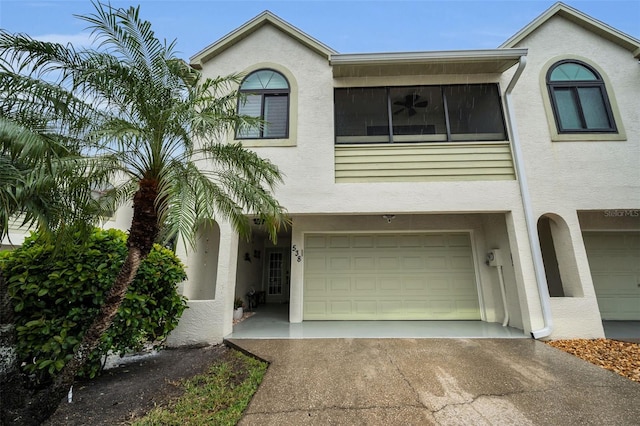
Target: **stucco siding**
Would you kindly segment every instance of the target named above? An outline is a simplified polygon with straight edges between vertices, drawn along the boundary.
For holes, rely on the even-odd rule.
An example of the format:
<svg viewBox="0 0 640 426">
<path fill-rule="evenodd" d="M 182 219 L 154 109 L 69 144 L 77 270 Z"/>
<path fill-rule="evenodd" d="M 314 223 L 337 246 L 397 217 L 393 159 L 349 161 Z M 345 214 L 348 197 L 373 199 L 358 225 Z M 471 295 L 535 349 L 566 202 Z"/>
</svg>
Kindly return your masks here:
<svg viewBox="0 0 640 426">
<path fill-rule="evenodd" d="M 638 104 L 640 97 L 640 68 L 630 52 L 596 35 L 573 23 L 556 16 L 544 24 L 535 32 L 523 40 L 519 47 L 527 47 L 529 51 L 527 67 L 514 91 L 515 108 L 534 208 L 539 215 L 561 205 L 576 210 L 623 208 L 636 208 L 640 206 L 640 168 L 637 163 L 640 156 L 640 118 Z M 549 123 L 545 107 L 544 93 L 547 89 L 544 83 L 544 75 L 551 64 L 564 58 L 578 58 L 601 70 L 606 83 L 610 101 L 619 111 L 622 123 L 616 123 L 625 130 L 626 140 L 618 141 L 590 141 L 552 142 L 549 126 L 556 123 Z"/>
</svg>

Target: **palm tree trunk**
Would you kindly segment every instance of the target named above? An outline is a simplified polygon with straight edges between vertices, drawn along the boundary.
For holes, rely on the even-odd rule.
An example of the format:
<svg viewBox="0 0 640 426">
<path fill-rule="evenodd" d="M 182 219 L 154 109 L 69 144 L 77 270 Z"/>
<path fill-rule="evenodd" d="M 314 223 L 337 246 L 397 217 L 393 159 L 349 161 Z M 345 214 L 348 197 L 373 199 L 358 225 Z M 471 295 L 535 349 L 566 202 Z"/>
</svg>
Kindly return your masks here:
<svg viewBox="0 0 640 426">
<path fill-rule="evenodd" d="M 72 359 L 67 363 L 56 377 L 52 385 L 38 392 L 32 397 L 27 399 L 23 405 L 12 411 L 10 424 L 28 426 L 40 424 L 54 413 L 57 407 L 72 385 L 76 375 L 85 364 L 89 355 L 99 345 L 101 337 L 104 333 L 110 327 L 130 285 L 133 281 L 141 263 L 149 253 L 158 234 L 158 217 L 155 205 L 157 194 L 157 184 L 155 180 L 143 179 L 134 197 L 134 214 L 127 244 L 128 249 L 127 256 L 115 281 L 98 313 L 90 327 L 86 331 L 81 342 Z"/>
</svg>

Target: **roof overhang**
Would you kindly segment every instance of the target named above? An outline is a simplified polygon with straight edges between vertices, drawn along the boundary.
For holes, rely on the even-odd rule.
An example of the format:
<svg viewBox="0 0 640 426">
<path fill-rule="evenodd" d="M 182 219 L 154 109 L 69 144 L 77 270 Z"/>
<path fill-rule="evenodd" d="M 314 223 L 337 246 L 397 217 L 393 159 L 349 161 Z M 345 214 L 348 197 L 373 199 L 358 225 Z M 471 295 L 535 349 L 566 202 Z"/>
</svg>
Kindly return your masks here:
<svg viewBox="0 0 640 426">
<path fill-rule="evenodd" d="M 265 11 L 240 27 L 224 36 L 191 57 L 190 62 L 193 67 L 198 69 L 202 68 L 202 64 L 246 38 L 264 26 L 269 25 L 277 29 L 317 54 L 327 58 L 336 51 L 322 43 L 275 15 L 269 11 Z"/>
<path fill-rule="evenodd" d="M 557 2 L 526 26 L 503 43 L 499 48 L 510 48 L 515 46 L 554 16 L 559 16 L 580 26 L 624 48 L 631 52 L 634 58 L 640 59 L 640 40 L 624 33 L 561 2 Z"/>
<path fill-rule="evenodd" d="M 411 52 L 389 53 L 341 54 L 334 54 L 330 56 L 330 62 L 332 66 L 334 78 L 345 77 L 362 77 L 408 75 L 472 74 L 500 74 L 517 64 L 522 56 L 527 56 L 527 49 L 517 48 L 519 49 L 499 49 Z"/>
</svg>

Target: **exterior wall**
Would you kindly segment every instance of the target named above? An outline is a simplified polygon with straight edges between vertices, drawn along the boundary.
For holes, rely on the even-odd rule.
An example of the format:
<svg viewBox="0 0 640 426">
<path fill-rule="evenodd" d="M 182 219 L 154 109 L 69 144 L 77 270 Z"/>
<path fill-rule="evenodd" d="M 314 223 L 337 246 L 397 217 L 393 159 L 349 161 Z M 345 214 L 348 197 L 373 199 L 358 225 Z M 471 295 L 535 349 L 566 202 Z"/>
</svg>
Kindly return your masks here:
<svg viewBox="0 0 640 426">
<path fill-rule="evenodd" d="M 637 105 L 640 94 L 640 68 L 630 52 L 615 45 L 560 17 L 554 17 L 522 42 L 521 47 L 529 47 L 527 66 L 514 92 L 515 108 L 527 174 L 530 183 L 532 200 L 538 216 L 546 212 L 606 209 L 631 209 L 640 207 L 640 169 L 637 162 L 640 157 L 640 110 Z M 610 83 L 607 88 L 611 102 L 616 104 L 619 109 L 627 137 L 625 141 L 552 142 L 542 94 L 546 89 L 540 78 L 545 75 L 549 65 L 563 58 L 580 56 L 590 64 L 598 66 L 608 78 Z"/>
<path fill-rule="evenodd" d="M 279 166 L 285 177 L 284 182 L 276 191 L 277 199 L 293 214 L 380 212 L 396 212 L 501 211 L 509 210 L 520 205 L 518 184 L 514 181 L 430 182 L 405 183 L 401 182 L 383 183 L 335 183 L 333 87 L 362 83 L 363 79 L 342 79 L 334 81 L 327 60 L 303 47 L 280 31 L 269 26 L 265 26 L 203 65 L 203 74 L 208 77 L 256 69 L 260 66 L 270 67 L 282 72 L 291 80 L 295 80 L 297 91 L 297 117 L 292 117 L 292 125 L 297 125 L 295 146 L 259 146 L 254 142 L 244 143 L 262 156 L 268 158 Z M 369 85 L 419 84 L 433 84 L 498 81 L 496 75 L 479 75 L 468 78 L 458 76 L 412 76 L 367 79 Z M 456 193 L 459 197 L 442 196 Z"/>
<path fill-rule="evenodd" d="M 219 343 L 227 335 L 231 333 L 232 328 L 233 303 L 235 292 L 238 248 L 239 238 L 227 222 L 219 222 L 218 258 L 216 265 L 216 276 L 214 289 L 210 299 L 190 300 L 177 326 L 168 337 L 166 343 L 168 347 L 173 347 Z M 203 252 L 190 252 L 181 247 L 178 251 L 179 255 L 185 262 L 188 276 L 192 271 L 202 269 Z M 206 277 L 200 276 L 198 280 L 189 278 L 184 285 L 186 296 L 190 286 L 201 287 Z"/>
<path fill-rule="evenodd" d="M 307 49 L 279 30 L 265 25 L 203 65 L 203 74 L 207 77 L 272 68 L 285 75 L 291 84 L 290 139 L 274 141 L 243 141 L 243 145 L 276 163 L 283 173 L 285 182 L 276 190 L 276 196 L 293 216 L 292 245 L 304 253 L 304 233 L 321 232 L 468 230 L 472 233 L 483 319 L 500 322 L 505 316 L 496 268 L 484 266 L 484 255 L 492 248 L 506 248 L 508 261 L 503 267 L 510 324 L 530 332 L 545 327 L 518 182 L 514 180 L 489 181 L 487 177 L 478 176 L 483 180 L 412 182 L 405 176 L 398 182 L 373 182 L 369 175 L 357 179 L 344 175 L 345 151 L 361 149 L 353 155 L 362 160 L 373 148 L 362 146 L 334 147 L 333 88 L 339 87 L 499 82 L 502 88 L 507 86 L 515 70 L 501 75 L 458 75 L 333 78 L 327 59 Z M 639 69 L 630 52 L 556 15 L 524 39 L 518 47 L 529 48 L 528 64 L 513 93 L 514 108 L 535 219 L 547 214 L 561 224 L 554 232 L 562 237 L 559 247 L 563 273 L 568 277 L 574 297 L 552 298 L 551 303 L 553 337 L 602 337 L 603 332 L 578 218 L 578 211 L 640 208 L 640 169 L 636 166 L 640 154 Z M 618 119 L 619 135 L 598 140 L 559 141 L 553 134 L 544 77 L 550 64 L 565 58 L 578 58 L 598 68 L 606 82 L 609 97 Z M 221 270 L 230 266 L 222 257 L 218 263 L 218 280 L 215 303 L 225 311 L 216 317 L 223 336 L 231 330 L 231 306 L 234 293 L 242 296 L 256 279 L 257 268 L 243 268 L 241 258 L 231 264 L 239 273 Z M 291 266 L 290 319 L 293 323 L 302 321 L 304 261 L 294 259 Z M 394 214 L 398 217 L 390 224 L 382 223 L 381 214 Z M 240 257 L 254 246 L 242 243 L 239 252 Z"/>
<path fill-rule="evenodd" d="M 304 248 L 304 233 L 343 230 L 430 230 L 467 229 L 472 230 L 484 320 L 501 323 L 504 313 L 496 269 L 484 265 L 486 251 L 499 245 L 508 249 L 512 239 L 522 240 L 517 245 L 519 252 L 514 258 L 531 259 L 527 234 L 522 229 L 509 233 L 504 222 L 504 212 L 510 212 L 523 221 L 519 187 L 510 170 L 509 180 L 493 181 L 488 180 L 425 182 L 380 182 L 336 183 L 335 173 L 333 107 L 333 87 L 356 85 L 363 80 L 353 78 L 334 80 L 327 60 L 308 50 L 280 31 L 266 25 L 203 65 L 203 73 L 205 77 L 252 71 L 263 67 L 275 69 L 287 76 L 292 87 L 291 118 L 290 141 L 243 141 L 243 145 L 276 163 L 284 175 L 284 184 L 277 188 L 276 196 L 294 218 L 292 245 Z M 508 265 L 505 269 L 508 304 L 512 325 L 531 331 L 532 319 L 523 315 L 538 304 L 535 280 Z M 367 85 L 450 84 L 469 82 L 496 82 L 500 76 L 492 75 L 455 76 L 406 76 L 367 79 Z M 303 263 L 294 260 L 291 265 L 290 318 L 292 322 L 302 321 L 302 289 Z M 249 276 L 243 271 L 238 274 L 236 294 L 246 293 Z M 380 214 L 394 213 L 400 218 L 387 227 Z M 492 244 L 485 243 L 485 224 L 492 232 Z M 231 321 L 220 326 L 231 331 Z M 227 304 L 230 317 L 233 294 Z M 438 216 L 418 216 L 423 213 L 442 214 Z M 451 212 L 471 214 L 442 216 Z M 245 262 L 238 258 L 240 270 Z M 507 150 L 507 162 L 512 163 Z M 480 211 L 488 214 L 473 215 Z M 239 257 L 245 256 L 242 248 Z"/>
<path fill-rule="evenodd" d="M 640 68 L 630 52 L 556 15 L 522 41 L 518 47 L 529 48 L 528 65 L 514 91 L 515 109 L 534 213 L 537 218 L 546 214 L 559 218 L 566 223 L 566 238 L 563 247 L 555 247 L 564 256 L 572 256 L 570 264 L 573 293 L 580 297 L 551 298 L 554 330 L 550 338 L 577 337 L 604 337 L 577 212 L 581 210 L 640 209 L 640 169 L 637 162 L 640 157 L 640 117 L 637 101 L 640 97 Z M 619 138 L 603 136 L 596 141 L 593 136 L 573 141 L 558 141 L 551 130 L 556 122 L 549 122 L 549 108 L 545 82 L 546 71 L 554 62 L 568 58 L 579 59 L 599 69 L 605 81 L 610 101 L 619 114 L 618 128 L 622 130 Z"/>
</svg>

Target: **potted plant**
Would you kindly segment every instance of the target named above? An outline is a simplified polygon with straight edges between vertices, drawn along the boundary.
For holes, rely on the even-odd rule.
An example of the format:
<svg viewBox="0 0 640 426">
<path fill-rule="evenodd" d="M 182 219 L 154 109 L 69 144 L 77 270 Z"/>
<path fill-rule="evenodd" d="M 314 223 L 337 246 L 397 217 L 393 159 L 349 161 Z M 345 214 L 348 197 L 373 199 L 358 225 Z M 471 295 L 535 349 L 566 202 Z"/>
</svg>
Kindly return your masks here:
<svg viewBox="0 0 640 426">
<path fill-rule="evenodd" d="M 233 318 L 234 320 L 238 320 L 242 318 L 243 314 L 243 310 L 244 302 L 242 298 L 238 297 L 234 300 L 234 307 Z"/>
</svg>

